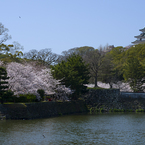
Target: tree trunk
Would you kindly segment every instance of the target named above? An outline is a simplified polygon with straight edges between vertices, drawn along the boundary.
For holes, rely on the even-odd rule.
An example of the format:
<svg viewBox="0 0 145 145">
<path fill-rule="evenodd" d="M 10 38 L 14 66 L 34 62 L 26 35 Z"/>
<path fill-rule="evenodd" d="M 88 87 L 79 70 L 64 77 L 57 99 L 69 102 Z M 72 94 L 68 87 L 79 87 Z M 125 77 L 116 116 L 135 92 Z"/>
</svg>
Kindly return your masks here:
<svg viewBox="0 0 145 145">
<path fill-rule="evenodd" d="M 113 86 L 113 84 L 111 83 L 109 83 L 110 87 L 111 90 Z"/>
<path fill-rule="evenodd" d="M 98 87 L 97 82 L 97 74 L 95 77 L 95 86 L 93 87 Z"/>
</svg>

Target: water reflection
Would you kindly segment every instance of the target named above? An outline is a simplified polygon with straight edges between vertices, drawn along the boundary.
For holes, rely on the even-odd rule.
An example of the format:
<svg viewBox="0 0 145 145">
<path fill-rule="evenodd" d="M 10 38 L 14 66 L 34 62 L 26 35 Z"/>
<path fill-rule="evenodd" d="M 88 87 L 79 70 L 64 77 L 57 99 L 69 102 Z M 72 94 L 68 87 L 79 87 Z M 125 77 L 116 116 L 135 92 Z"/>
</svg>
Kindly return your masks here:
<svg viewBox="0 0 145 145">
<path fill-rule="evenodd" d="M 77 115 L 63 116 L 54 118 L 34 120 L 16 120 L 0 121 L 0 144 L 5 145 L 15 145 L 19 144 L 24 145 L 35 145 L 39 144 L 44 145 L 52 144 L 56 145 L 61 144 L 59 145 L 68 144 L 96 144 L 105 145 L 109 144 L 120 145 L 129 144 L 133 145 L 140 144 L 145 144 L 145 113 L 138 114 L 134 113 L 111 113 L 109 114 L 83 115 Z"/>
</svg>

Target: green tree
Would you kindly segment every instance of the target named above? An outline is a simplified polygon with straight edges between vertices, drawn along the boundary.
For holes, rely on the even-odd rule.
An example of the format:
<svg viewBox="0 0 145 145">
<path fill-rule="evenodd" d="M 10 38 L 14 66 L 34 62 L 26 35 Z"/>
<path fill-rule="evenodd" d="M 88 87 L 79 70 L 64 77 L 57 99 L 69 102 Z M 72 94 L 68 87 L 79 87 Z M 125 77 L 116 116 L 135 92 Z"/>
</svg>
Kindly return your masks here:
<svg viewBox="0 0 145 145">
<path fill-rule="evenodd" d="M 125 52 L 126 51 L 125 48 L 121 47 L 123 46 L 119 46 L 114 48 L 109 52 L 109 54 L 112 60 L 110 61 L 114 64 L 114 68 L 118 70 L 120 73 L 120 75 L 123 71 L 123 65 L 125 61 L 126 57 Z"/>
<path fill-rule="evenodd" d="M 92 47 L 88 46 L 85 46 L 81 47 L 76 48 L 76 50 L 75 50 L 77 54 L 78 54 L 83 57 L 85 57 L 89 51 L 90 52 L 94 51 L 96 50 Z"/>
<path fill-rule="evenodd" d="M 130 57 L 128 58 L 127 58 L 124 68 L 124 73 L 123 75 L 126 81 L 129 82 L 131 88 L 134 92 L 143 91 L 143 87 L 142 86 L 144 82 L 145 84 L 145 78 L 144 80 L 145 72 L 144 74 L 145 70 L 141 65 L 138 59 L 134 57 Z"/>
<path fill-rule="evenodd" d="M 11 36 L 8 35 L 8 29 L 4 27 L 4 26 L 1 22 L 0 24 L 0 55 L 5 53 L 9 51 L 11 50 L 9 49 L 13 46 L 11 45 L 7 45 L 3 43 L 9 39 L 11 39 Z"/>
<path fill-rule="evenodd" d="M 57 79 L 64 85 L 74 91 L 72 98 L 72 99 L 76 100 L 79 97 L 80 93 L 84 92 L 86 90 L 86 86 L 84 86 L 84 84 L 88 84 L 89 77 L 88 64 L 87 66 L 80 55 L 73 54 L 67 58 L 66 61 L 62 61 L 56 65 L 52 66 L 51 65 L 52 73 L 53 77 Z"/>
<path fill-rule="evenodd" d="M 88 46 L 84 46 L 80 47 L 72 48 L 67 51 L 63 51 L 62 54 L 63 55 L 59 55 L 58 62 L 61 62 L 62 60 L 66 60 L 69 56 L 75 53 L 75 54 L 79 54 L 84 60 L 86 53 L 87 55 L 87 51 L 88 52 L 96 50 L 92 47 Z"/>
<path fill-rule="evenodd" d="M 89 64 L 90 79 L 89 82 L 94 83 L 96 88 L 97 87 L 98 87 L 97 83 L 98 79 L 98 74 L 100 73 L 98 73 L 101 67 L 102 63 L 102 59 L 104 56 L 106 50 L 108 46 L 102 47 L 101 45 L 98 49 L 94 49 L 93 47 L 88 46 L 84 46 L 82 47 L 78 47 L 70 49 L 67 51 L 63 51 L 62 54 L 64 55 L 60 56 L 59 60 L 66 60 L 69 56 L 73 54 L 73 53 L 78 54 L 81 56 L 86 64 Z"/>
<path fill-rule="evenodd" d="M 5 90 L 9 87 L 8 86 L 7 84 L 9 83 L 5 80 L 9 79 L 9 77 L 7 77 L 7 72 L 5 68 L 4 67 L 0 67 L 0 96 L 1 104 L 3 104 L 4 98 L 5 96 L 6 98 L 6 94 L 7 90 Z"/>
<path fill-rule="evenodd" d="M 114 47 L 111 51 L 106 53 L 102 61 L 102 63 L 101 67 L 99 71 L 99 80 L 104 83 L 109 83 L 111 89 L 113 85 L 113 84 L 118 83 L 116 82 L 124 80 L 122 70 L 119 69 L 123 67 L 118 63 L 120 63 L 120 59 L 123 59 L 117 56 L 120 55 L 121 55 L 123 54 L 119 52 L 121 51 L 116 51 L 116 47 L 115 49 Z M 117 50 L 119 48 L 118 46 Z M 113 50 L 114 48 L 115 50 Z"/>
<path fill-rule="evenodd" d="M 145 44 L 140 44 L 135 46 L 130 48 L 130 49 L 125 52 L 126 59 L 123 67 L 123 75 L 125 79 L 130 85 L 131 89 L 135 92 L 142 91 L 144 90 L 143 84 L 145 83 L 145 69 L 144 65 L 145 51 Z"/>
<path fill-rule="evenodd" d="M 95 85 L 95 87 L 98 87 L 97 83 L 99 79 L 100 81 L 100 77 L 102 77 L 100 72 L 101 72 L 102 67 L 103 63 L 103 60 L 105 56 L 106 52 L 108 48 L 108 45 L 107 45 L 103 47 L 101 46 L 97 49 L 92 48 L 94 47 L 83 46 L 85 47 L 80 47 L 76 49 L 79 55 L 80 54 L 82 56 L 84 61 L 89 64 L 89 70 L 91 78 L 90 80 L 91 84 L 93 82 Z"/>
<path fill-rule="evenodd" d="M 5 62 L 18 61 L 21 56 L 23 56 L 23 54 L 21 51 L 17 51 L 21 49 L 22 51 L 23 49 L 23 48 L 19 43 L 14 41 L 13 44 L 10 45 L 4 44 L 7 40 L 11 39 L 11 37 L 12 36 L 8 35 L 8 29 L 4 27 L 4 26 L 1 22 L 0 25 L 0 60 L 4 61 Z"/>
</svg>

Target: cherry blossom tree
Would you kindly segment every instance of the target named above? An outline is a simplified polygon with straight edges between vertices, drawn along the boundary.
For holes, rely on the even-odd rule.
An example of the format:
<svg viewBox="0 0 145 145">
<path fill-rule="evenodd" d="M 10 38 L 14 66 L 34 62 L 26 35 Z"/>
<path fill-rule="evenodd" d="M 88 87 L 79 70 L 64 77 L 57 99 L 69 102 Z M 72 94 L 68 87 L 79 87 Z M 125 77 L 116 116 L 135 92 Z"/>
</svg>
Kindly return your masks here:
<svg viewBox="0 0 145 145">
<path fill-rule="evenodd" d="M 38 89 L 42 89 L 45 91 L 45 95 L 55 94 L 56 98 L 56 99 L 65 100 L 67 99 L 67 97 L 71 92 L 71 90 L 60 84 L 60 82 L 52 77 L 50 69 L 43 66 L 36 65 L 36 63 L 21 63 L 11 62 L 6 65 L 7 72 L 9 77 L 10 77 L 8 81 L 9 83 L 9 89 L 10 89 L 15 93 L 13 94 L 18 96 L 21 94 L 26 94 L 28 93 L 33 94 L 37 96 L 37 99 L 40 99 L 40 97 L 38 93 L 37 92 Z M 1 61 L 0 60 L 0 66 L 4 64 Z"/>
<path fill-rule="evenodd" d="M 56 89 L 55 90 L 56 94 L 55 92 L 55 98 L 56 100 L 60 100 L 63 101 L 68 100 L 68 96 L 72 94 L 74 92 L 69 88 L 68 88 L 64 85 L 58 85 Z"/>
</svg>

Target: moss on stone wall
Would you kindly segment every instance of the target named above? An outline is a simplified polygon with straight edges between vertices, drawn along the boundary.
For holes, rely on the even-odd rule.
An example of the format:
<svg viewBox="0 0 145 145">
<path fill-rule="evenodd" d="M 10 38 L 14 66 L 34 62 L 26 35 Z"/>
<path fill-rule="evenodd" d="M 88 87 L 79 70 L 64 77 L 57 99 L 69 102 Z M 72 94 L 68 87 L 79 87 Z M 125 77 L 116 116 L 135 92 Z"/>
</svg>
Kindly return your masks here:
<svg viewBox="0 0 145 145">
<path fill-rule="evenodd" d="M 103 112 L 144 112 L 145 108 L 145 98 L 138 97 L 140 98 L 122 97 L 120 95 L 120 91 L 116 89 L 110 89 L 112 90 L 106 89 L 98 89 L 96 90 L 90 89 L 88 93 L 87 93 L 85 97 L 85 101 L 80 100 L 76 101 L 64 102 L 49 102 L 29 103 L 25 103 L 17 104 L 19 103 L 13 104 L 0 104 L 0 112 L 1 116 L 6 116 L 6 119 L 28 119 L 45 118 L 62 115 L 77 113 L 82 113 L 90 111 L 90 113 Z"/>
<path fill-rule="evenodd" d="M 0 104 L 0 110 L 6 117 L 6 119 L 31 119 L 42 118 L 46 118 L 54 116 L 64 115 L 68 114 L 79 113 L 88 112 L 88 110 L 86 106 L 84 101 L 73 101 L 69 102 L 46 102 L 34 103 L 30 103 L 12 104 Z"/>
<path fill-rule="evenodd" d="M 113 90 L 114 89 L 108 90 L 104 90 L 105 89 L 101 90 L 90 90 L 87 96 L 86 101 L 87 106 L 91 113 L 101 112 L 99 111 L 102 110 L 104 112 L 143 112 L 144 109 L 145 111 L 145 98 L 141 97 L 135 97 L 137 98 L 131 97 L 122 97 L 124 96 L 120 95 L 120 91 L 115 89 Z"/>
</svg>

